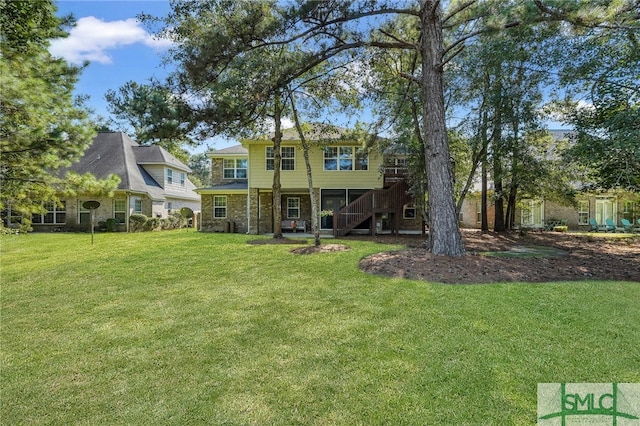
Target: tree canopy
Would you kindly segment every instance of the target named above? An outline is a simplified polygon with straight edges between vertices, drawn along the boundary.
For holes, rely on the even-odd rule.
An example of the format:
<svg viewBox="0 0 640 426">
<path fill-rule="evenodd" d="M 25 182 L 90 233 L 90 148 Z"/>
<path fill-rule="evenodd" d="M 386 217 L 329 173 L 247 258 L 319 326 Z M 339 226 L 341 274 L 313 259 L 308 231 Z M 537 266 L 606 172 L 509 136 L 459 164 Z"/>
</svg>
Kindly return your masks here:
<svg viewBox="0 0 640 426">
<path fill-rule="evenodd" d="M 237 2 L 228 0 L 204 0 L 197 2 L 178 0 L 173 3 L 173 10 L 164 21 L 163 35 L 172 38 L 176 44 L 170 55 L 178 66 L 176 82 L 200 102 L 195 116 L 212 133 L 239 132 L 264 117 L 272 99 L 279 98 L 288 85 L 319 65 L 341 58 L 350 58 L 366 65 L 371 51 L 389 52 L 392 56 L 406 51 L 408 60 L 394 71 L 398 80 L 415 84 L 411 94 L 414 116 L 413 127 L 419 129 L 429 201 L 429 248 L 435 254 L 460 255 L 464 253 L 456 215 L 451 157 L 446 120 L 445 97 L 445 75 L 454 59 L 474 40 L 483 35 L 502 34 L 514 28 L 527 28 L 545 24 L 556 31 L 564 31 L 568 28 L 605 28 L 617 26 L 618 15 L 637 16 L 637 2 L 595 0 L 589 3 L 578 0 L 560 2 L 546 1 L 478 0 L 442 2 L 438 0 L 422 0 L 413 4 L 388 0 L 354 1 Z M 515 107 L 521 115 L 530 109 L 531 102 L 524 98 Z M 520 73 L 521 82 L 527 81 L 527 75 Z"/>
<path fill-rule="evenodd" d="M 58 192 L 65 190 L 65 178 L 58 175 L 58 170 L 68 166 L 80 157 L 94 136 L 93 124 L 88 120 L 88 113 L 79 100 L 73 98 L 72 91 L 81 69 L 67 64 L 64 60 L 52 57 L 47 50 L 50 38 L 63 36 L 62 26 L 70 21 L 58 19 L 55 15 L 55 8 L 51 1 L 26 2 L 2 1 L 0 5 L 0 21 L 3 31 L 0 37 L 0 127 L 0 209 L 8 208 L 27 217 L 33 212 L 41 210 L 41 202 L 56 201 Z M 75 176 L 74 183 L 84 182 L 94 187 L 98 183 L 89 176 L 81 177 Z M 104 183 L 103 190 L 107 192 L 116 187 L 118 182 L 110 181 Z"/>
</svg>

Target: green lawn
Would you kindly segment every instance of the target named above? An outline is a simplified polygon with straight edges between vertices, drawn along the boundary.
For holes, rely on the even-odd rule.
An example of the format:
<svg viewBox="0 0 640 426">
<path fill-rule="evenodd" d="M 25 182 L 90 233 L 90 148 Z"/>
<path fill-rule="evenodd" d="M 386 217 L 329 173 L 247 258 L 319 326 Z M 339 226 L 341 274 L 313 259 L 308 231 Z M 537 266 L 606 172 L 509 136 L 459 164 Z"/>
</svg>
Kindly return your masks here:
<svg viewBox="0 0 640 426">
<path fill-rule="evenodd" d="M 137 424 L 322 425 L 531 424 L 536 422 L 536 388 L 538 382 L 640 382 L 640 284 L 598 281 L 454 286 L 366 275 L 358 269 L 358 259 L 378 251 L 399 248 L 361 241 L 346 241 L 352 251 L 301 256 L 290 253 L 291 245 L 247 245 L 248 236 L 173 231 L 135 234 L 97 234 L 93 246 L 88 234 L 37 234 L 1 237 L 0 424 L 98 425 Z"/>
</svg>

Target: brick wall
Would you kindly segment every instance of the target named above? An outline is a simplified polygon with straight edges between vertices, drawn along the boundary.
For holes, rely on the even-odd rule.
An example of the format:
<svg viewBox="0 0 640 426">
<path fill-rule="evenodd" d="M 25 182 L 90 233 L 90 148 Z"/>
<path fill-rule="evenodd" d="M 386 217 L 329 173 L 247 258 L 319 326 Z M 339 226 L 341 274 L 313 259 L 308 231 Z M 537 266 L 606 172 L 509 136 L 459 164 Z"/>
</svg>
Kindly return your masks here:
<svg viewBox="0 0 640 426">
<path fill-rule="evenodd" d="M 203 194 L 201 198 L 202 200 L 201 229 L 204 232 L 223 232 L 234 229 L 238 233 L 247 233 L 246 195 L 242 194 L 234 194 L 226 195 L 227 199 L 227 217 L 218 219 L 213 217 L 213 194 Z"/>
</svg>

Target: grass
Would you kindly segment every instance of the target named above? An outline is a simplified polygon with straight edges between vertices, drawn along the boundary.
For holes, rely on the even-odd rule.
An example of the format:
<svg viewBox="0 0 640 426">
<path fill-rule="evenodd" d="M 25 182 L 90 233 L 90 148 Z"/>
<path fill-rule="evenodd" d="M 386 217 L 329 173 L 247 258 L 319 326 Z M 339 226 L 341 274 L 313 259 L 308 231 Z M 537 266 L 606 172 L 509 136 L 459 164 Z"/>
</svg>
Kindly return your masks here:
<svg viewBox="0 0 640 426">
<path fill-rule="evenodd" d="M 453 286 L 366 275 L 357 268 L 358 260 L 371 253 L 396 247 L 361 241 L 343 241 L 352 251 L 301 256 L 290 254 L 288 245 L 247 245 L 250 236 L 174 231 L 138 234 L 98 234 L 92 246 L 87 234 L 37 234 L 1 237 L 0 423 L 13 425 L 226 424 L 404 425 L 443 424 L 532 424 L 536 422 L 536 385 L 542 382 L 640 382 L 640 284 L 596 281 Z"/>
</svg>

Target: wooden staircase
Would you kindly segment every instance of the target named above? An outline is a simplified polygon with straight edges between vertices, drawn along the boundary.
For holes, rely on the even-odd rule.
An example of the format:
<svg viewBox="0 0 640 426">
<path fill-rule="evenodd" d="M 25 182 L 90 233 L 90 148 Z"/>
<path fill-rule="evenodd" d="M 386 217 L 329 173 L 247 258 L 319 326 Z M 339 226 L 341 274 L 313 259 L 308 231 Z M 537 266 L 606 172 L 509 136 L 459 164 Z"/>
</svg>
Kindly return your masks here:
<svg viewBox="0 0 640 426">
<path fill-rule="evenodd" d="M 375 226 L 375 219 L 377 214 L 388 213 L 393 213 L 395 221 L 394 228 L 397 233 L 398 229 L 398 221 L 402 214 L 403 206 L 407 203 L 411 201 L 411 197 L 408 193 L 409 188 L 405 179 L 401 179 L 394 183 L 389 187 L 385 189 L 376 189 L 369 191 L 350 203 L 334 214 L 333 219 L 333 232 L 335 236 L 344 236 L 356 227 L 369 219 L 372 219 L 370 231 L 373 233 Z"/>
</svg>

